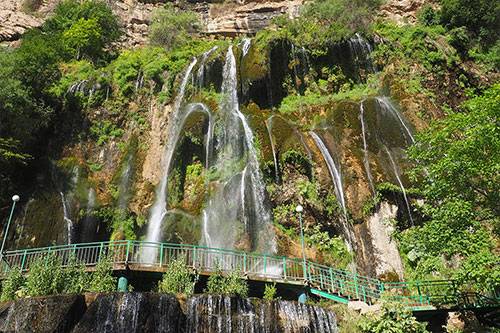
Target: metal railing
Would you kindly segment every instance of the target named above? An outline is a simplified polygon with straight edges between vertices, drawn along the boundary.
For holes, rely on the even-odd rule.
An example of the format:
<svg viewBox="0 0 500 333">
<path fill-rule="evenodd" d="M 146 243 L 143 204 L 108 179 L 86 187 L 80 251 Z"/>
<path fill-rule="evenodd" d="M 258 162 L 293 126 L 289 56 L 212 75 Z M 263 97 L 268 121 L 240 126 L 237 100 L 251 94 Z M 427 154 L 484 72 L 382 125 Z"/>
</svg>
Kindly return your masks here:
<svg viewBox="0 0 500 333">
<path fill-rule="evenodd" d="M 188 266 L 203 274 L 209 274 L 217 270 L 226 271 L 240 270 L 242 274 L 251 280 L 259 280 L 302 285 L 306 285 L 331 294 L 338 295 L 347 300 L 361 300 L 370 304 L 381 298 L 384 293 L 390 298 L 397 300 L 414 309 L 431 306 L 454 306 L 462 301 L 455 282 L 451 280 L 399 282 L 387 283 L 348 271 L 333 268 L 308 261 L 304 263 L 301 259 L 200 246 L 194 245 L 132 241 L 110 241 L 105 242 L 74 244 L 4 252 L 0 274 L 4 276 L 10 269 L 17 268 L 26 273 L 38 258 L 47 258 L 51 254 L 57 257 L 65 267 L 74 259 L 91 269 L 103 258 L 108 258 L 112 263 L 115 270 L 125 269 L 164 272 L 171 261 L 182 258 Z"/>
</svg>

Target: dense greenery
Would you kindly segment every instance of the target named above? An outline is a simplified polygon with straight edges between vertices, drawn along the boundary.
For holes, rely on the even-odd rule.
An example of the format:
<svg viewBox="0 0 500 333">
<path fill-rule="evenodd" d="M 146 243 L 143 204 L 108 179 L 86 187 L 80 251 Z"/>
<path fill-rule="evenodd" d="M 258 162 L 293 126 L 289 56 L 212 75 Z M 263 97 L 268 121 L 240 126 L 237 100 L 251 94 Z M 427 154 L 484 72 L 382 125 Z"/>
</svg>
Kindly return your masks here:
<svg viewBox="0 0 500 333">
<path fill-rule="evenodd" d="M 156 46 L 161 46 L 170 49 L 180 46 L 190 41 L 192 37 L 191 34 L 197 31 L 199 25 L 197 14 L 188 10 L 181 10 L 177 8 L 176 9 L 172 3 L 166 3 L 164 7 L 156 11 L 153 17 L 149 36 L 151 43 Z"/>
<path fill-rule="evenodd" d="M 85 292 L 108 292 L 116 290 L 117 280 L 112 274 L 112 268 L 110 258 L 104 258 L 97 263 L 95 271 L 91 273 L 87 273 L 83 265 L 74 257 L 70 258 L 68 264 L 63 268 L 61 258 L 54 255 L 48 255 L 39 258 L 31 264 L 30 269 L 27 275 L 24 277 L 18 269 L 14 269 L 10 270 L 5 281 L 2 284 L 2 293 L 0 297 L 0 301 L 13 300 L 20 297 L 29 297 L 60 294 L 73 294 Z"/>
<path fill-rule="evenodd" d="M 500 232 L 498 203 L 500 196 L 498 187 L 500 158 L 500 134 L 497 122 L 500 115 L 500 85 L 496 84 L 482 94 L 464 103 L 461 112 L 452 112 L 444 119 L 436 122 L 426 131 L 419 135 L 416 144 L 410 151 L 410 156 L 417 161 L 413 176 L 419 180 L 422 175 L 421 190 L 426 200 L 423 210 L 428 219 L 423 226 L 412 228 L 401 234 L 402 251 L 407 254 L 408 264 L 413 268 L 416 279 L 439 273 L 447 277 L 456 277 L 464 284 L 479 288 L 486 288 L 500 285 L 500 275 L 497 267 L 498 257 L 493 251 Z M 452 270 L 446 262 L 452 260 L 460 262 L 460 269 Z"/>
<path fill-rule="evenodd" d="M 207 287 L 205 292 L 213 294 L 220 294 L 237 295 L 241 297 L 248 297 L 248 284 L 246 280 L 242 277 L 241 271 L 237 270 L 233 270 L 225 273 L 223 273 L 221 269 L 217 268 L 216 272 L 210 276 L 207 283 Z"/>
<path fill-rule="evenodd" d="M 158 285 L 158 291 L 164 293 L 183 294 L 189 296 L 193 294 L 195 285 L 198 279 L 198 275 L 194 273 L 186 264 L 186 260 L 185 256 L 175 260 L 168 264 L 166 271 L 163 275 L 162 279 Z"/>
</svg>

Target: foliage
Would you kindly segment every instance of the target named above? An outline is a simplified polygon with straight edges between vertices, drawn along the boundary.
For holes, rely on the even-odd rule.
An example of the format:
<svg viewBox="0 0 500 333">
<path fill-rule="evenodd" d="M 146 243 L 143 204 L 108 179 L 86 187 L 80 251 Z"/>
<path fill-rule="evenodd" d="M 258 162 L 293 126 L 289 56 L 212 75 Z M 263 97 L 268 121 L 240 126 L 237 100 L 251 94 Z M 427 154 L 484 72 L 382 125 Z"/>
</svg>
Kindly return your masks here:
<svg viewBox="0 0 500 333">
<path fill-rule="evenodd" d="M 61 260 L 57 256 L 50 254 L 45 257 L 41 257 L 32 264 L 26 279 L 26 283 L 24 287 L 27 296 L 39 296 L 57 294 L 62 293 L 66 287 L 66 280 Z"/>
<path fill-rule="evenodd" d="M 294 166 L 300 173 L 312 178 L 312 164 L 309 158 L 307 157 L 301 152 L 291 149 L 286 151 L 280 155 L 280 159 L 281 165 L 285 165 L 289 164 Z"/>
<path fill-rule="evenodd" d="M 153 16 L 149 36 L 152 45 L 164 47 L 168 49 L 172 49 L 186 43 L 192 38 L 190 35 L 197 31 L 199 25 L 197 13 L 187 10 L 180 10 L 174 7 L 173 3 L 167 3 L 161 8 L 157 9 Z"/>
<path fill-rule="evenodd" d="M 104 120 L 93 124 L 90 129 L 90 133 L 93 135 L 96 140 L 97 145 L 101 146 L 109 141 L 114 139 L 119 138 L 124 134 L 124 130 L 118 127 L 109 120 Z"/>
<path fill-rule="evenodd" d="M 479 39 L 483 45 L 490 45 L 497 41 L 500 33 L 499 29 L 500 23 L 500 6 L 496 1 L 480 0 L 476 1 L 458 0 L 441 0 L 441 20 L 443 24 L 451 28 L 466 27 L 469 32 Z"/>
<path fill-rule="evenodd" d="M 205 292 L 213 294 L 222 294 L 237 295 L 244 298 L 248 296 L 248 284 L 246 280 L 245 281 L 241 274 L 241 271 L 237 270 L 230 271 L 227 275 L 224 275 L 219 267 L 217 267 L 215 273 L 210 276 L 207 283 L 207 287 Z"/>
<path fill-rule="evenodd" d="M 398 333 L 427 333 L 426 327 L 426 323 L 421 323 L 417 321 L 415 317 L 413 317 L 411 311 L 403 305 L 399 303 L 383 301 L 380 313 L 366 315 L 366 317 L 362 317 L 359 323 L 359 327 L 363 333 L 385 333 L 389 332 Z"/>
<path fill-rule="evenodd" d="M 356 32 L 360 32 L 365 33 L 369 31 L 369 26 L 373 17 L 372 13 L 381 3 L 377 0 L 364 1 L 360 0 L 351 1 L 347 0 L 316 0 L 305 5 L 299 17 L 294 19 L 289 19 L 283 16 L 274 21 L 278 26 L 285 31 L 284 34 L 290 36 L 295 45 L 308 46 L 315 53 L 324 53 L 324 47 L 335 43 L 351 36 Z"/>
<path fill-rule="evenodd" d="M 112 266 L 112 262 L 110 257 L 105 257 L 100 259 L 96 266 L 91 278 L 90 282 L 88 286 L 88 291 L 93 292 L 111 292 L 116 290 L 117 282 L 117 278 L 113 276 Z"/>
<path fill-rule="evenodd" d="M 76 257 L 72 256 L 69 261 L 67 265 L 64 269 L 64 281 L 65 279 L 64 287 L 62 291 L 64 293 L 75 294 L 79 294 L 83 292 L 87 289 L 90 282 L 91 274 L 86 273 L 84 265 L 76 259 Z"/>
<path fill-rule="evenodd" d="M 195 285 L 197 281 L 199 276 L 192 271 L 186 264 L 186 257 L 182 257 L 175 260 L 168 264 L 166 271 L 163 275 L 162 280 L 159 282 L 158 287 L 159 292 L 165 293 L 182 294 L 189 296 L 193 294 Z"/>
<path fill-rule="evenodd" d="M 139 217 L 128 214 L 125 210 L 119 208 L 107 207 L 103 207 L 95 212 L 95 216 L 106 224 L 111 234 L 110 239 L 113 240 L 137 240 L 136 228 L 140 226 L 144 223 Z"/>
<path fill-rule="evenodd" d="M 266 283 L 264 292 L 263 297 L 264 300 L 268 301 L 272 301 L 276 299 L 277 288 L 276 287 L 276 283 L 270 284 L 268 284 Z"/>
<path fill-rule="evenodd" d="M 320 227 L 317 225 L 312 228 L 305 229 L 305 239 L 308 245 L 317 248 L 325 256 L 324 261 L 336 267 L 343 269 L 347 267 L 353 260 L 352 254 L 348 250 L 344 241 L 341 236 L 331 236 L 325 231 L 321 231 Z"/>
<path fill-rule="evenodd" d="M 436 25 L 440 23 L 440 19 L 439 12 L 436 10 L 430 5 L 424 5 L 418 13 L 418 19 L 421 24 L 428 26 Z"/>
<path fill-rule="evenodd" d="M 2 283 L 2 287 L 0 299 L 0 302 L 3 302 L 13 300 L 17 297 L 16 292 L 21 289 L 21 288 L 25 283 L 25 278 L 17 267 L 10 270 L 6 278 Z"/>
<path fill-rule="evenodd" d="M 481 95 L 471 99 L 463 105 L 463 112 L 452 113 L 446 118 L 436 122 L 425 132 L 418 135 L 416 145 L 410 149 L 409 154 L 416 162 L 412 175 L 415 180 L 420 180 L 420 188 L 427 202 L 423 208 L 428 220 L 425 224 L 408 230 L 400 235 L 401 251 L 405 253 L 416 277 L 440 274 L 447 275 L 451 274 L 440 261 L 453 259 L 459 268 L 453 272 L 463 285 L 475 289 L 484 289 L 488 283 L 490 288 L 500 284 L 500 279 L 492 263 L 498 260 L 498 256 L 493 254 L 494 240 L 498 238 L 499 212 L 498 204 L 500 193 L 497 185 L 500 181 L 498 169 L 500 162 L 500 143 L 497 122 L 500 111 L 500 85 L 496 84 Z"/>
</svg>

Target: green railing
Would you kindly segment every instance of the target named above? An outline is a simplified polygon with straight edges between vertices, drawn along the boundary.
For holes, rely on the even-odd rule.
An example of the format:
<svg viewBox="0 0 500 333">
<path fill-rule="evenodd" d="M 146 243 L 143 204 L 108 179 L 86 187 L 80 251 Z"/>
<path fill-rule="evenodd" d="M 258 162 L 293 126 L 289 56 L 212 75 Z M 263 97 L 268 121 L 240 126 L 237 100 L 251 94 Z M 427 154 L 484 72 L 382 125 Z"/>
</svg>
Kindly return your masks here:
<svg viewBox="0 0 500 333">
<path fill-rule="evenodd" d="M 304 264 L 301 259 L 231 250 L 192 245 L 133 241 L 109 241 L 106 242 L 75 244 L 11 251 L 6 252 L 3 257 L 0 273 L 4 275 L 12 268 L 17 267 L 26 273 L 37 259 L 53 254 L 61 260 L 63 266 L 67 265 L 71 258 L 75 258 L 91 270 L 101 258 L 107 257 L 111 259 L 115 270 L 126 269 L 163 272 L 171 261 L 180 258 L 186 259 L 186 264 L 203 274 L 209 274 L 217 269 L 224 271 L 240 270 L 248 279 L 255 280 L 271 281 L 290 284 L 305 285 L 320 291 L 322 295 L 333 295 L 331 299 L 360 300 L 370 304 L 379 299 L 385 293 L 414 309 L 423 309 L 432 306 L 445 306 L 452 307 L 464 301 L 463 294 L 459 293 L 454 281 L 423 281 L 388 283 L 344 270 L 337 269 L 308 261 Z M 476 295 L 474 302 L 478 303 L 486 297 L 481 298 Z M 498 297 L 485 299 L 492 300 L 498 303 Z"/>
</svg>

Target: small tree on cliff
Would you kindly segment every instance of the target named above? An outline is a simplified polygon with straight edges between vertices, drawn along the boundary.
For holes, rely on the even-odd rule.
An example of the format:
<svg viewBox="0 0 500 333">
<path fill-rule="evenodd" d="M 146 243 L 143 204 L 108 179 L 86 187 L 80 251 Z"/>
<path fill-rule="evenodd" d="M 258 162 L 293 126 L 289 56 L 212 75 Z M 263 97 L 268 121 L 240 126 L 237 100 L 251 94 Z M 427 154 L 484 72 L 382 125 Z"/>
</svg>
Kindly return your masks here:
<svg viewBox="0 0 500 333">
<path fill-rule="evenodd" d="M 188 296 L 192 295 L 194 292 L 194 288 L 197 281 L 198 281 L 199 275 L 194 273 L 185 263 L 185 257 L 182 257 L 175 260 L 168 265 L 167 269 L 158 285 L 158 290 L 163 293 L 184 294 Z"/>
</svg>

